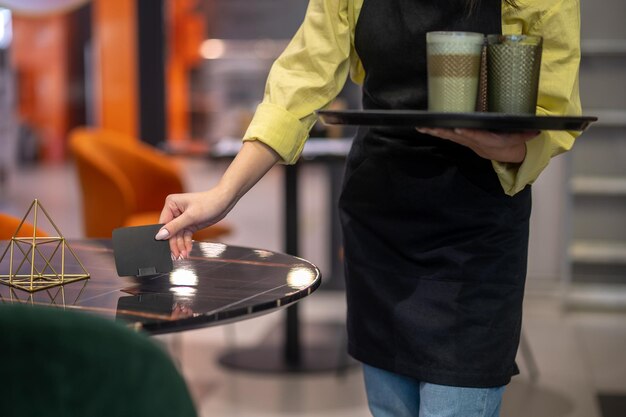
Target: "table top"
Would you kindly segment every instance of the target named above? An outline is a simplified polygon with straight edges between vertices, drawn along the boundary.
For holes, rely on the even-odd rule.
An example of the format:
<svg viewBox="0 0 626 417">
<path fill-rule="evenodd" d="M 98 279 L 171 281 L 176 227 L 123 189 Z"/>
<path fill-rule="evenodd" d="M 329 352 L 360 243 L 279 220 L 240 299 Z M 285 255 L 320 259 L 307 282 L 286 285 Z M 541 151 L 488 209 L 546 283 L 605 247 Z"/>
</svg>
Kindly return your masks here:
<svg viewBox="0 0 626 417">
<path fill-rule="evenodd" d="M 117 276 L 111 240 L 66 240 L 66 244 L 71 250 L 62 251 L 57 244 L 38 244 L 35 253 L 35 267 L 49 274 L 51 268 L 46 269 L 44 257 L 50 258 L 50 265 L 58 274 L 61 264 L 61 254 L 65 257 L 65 274 L 81 274 L 81 262 L 90 278 L 30 293 L 7 285 L 0 285 L 0 303 L 24 303 L 53 306 L 94 313 L 124 322 L 153 334 L 173 332 L 217 325 L 240 320 L 271 312 L 294 303 L 317 289 L 321 282 L 320 271 L 315 265 L 301 258 L 266 250 L 206 242 L 194 242 L 189 259 L 174 262 L 174 269 L 171 273 L 139 278 Z M 26 262 L 17 270 L 25 254 L 15 247 L 11 265 L 9 249 L 0 263 L 0 275 L 7 275 L 12 267 L 14 274 L 29 273 L 31 262 Z M 0 241 L 0 257 L 10 245 L 10 241 Z M 27 243 L 25 251 L 30 256 Z"/>
<path fill-rule="evenodd" d="M 216 159 L 229 159 L 235 157 L 242 145 L 242 138 L 223 138 L 212 144 L 167 144 L 165 151 L 170 154 L 184 156 L 197 156 L 208 157 Z M 348 154 L 354 138 L 349 137 L 341 138 L 323 138 L 309 137 L 305 143 L 301 155 L 301 160 L 312 161 L 334 160 L 332 159 L 344 160 Z"/>
</svg>

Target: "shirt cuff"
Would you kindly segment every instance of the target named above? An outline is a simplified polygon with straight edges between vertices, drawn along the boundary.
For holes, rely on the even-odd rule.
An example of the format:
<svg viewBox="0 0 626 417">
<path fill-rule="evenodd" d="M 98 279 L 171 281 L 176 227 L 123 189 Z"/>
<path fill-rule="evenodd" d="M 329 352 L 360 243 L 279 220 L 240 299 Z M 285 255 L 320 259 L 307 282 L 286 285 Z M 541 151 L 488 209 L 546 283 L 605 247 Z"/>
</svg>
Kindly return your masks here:
<svg viewBox="0 0 626 417">
<path fill-rule="evenodd" d="M 546 146 L 545 142 L 550 140 L 549 134 L 542 132 L 539 136 L 531 140 L 526 143 L 526 155 L 524 160 L 521 164 L 505 163 L 492 161 L 493 168 L 497 174 L 502 187 L 506 194 L 512 196 L 521 191 L 528 185 L 534 182 L 550 160 L 549 147 Z"/>
<path fill-rule="evenodd" d="M 309 133 L 309 128 L 308 123 L 304 122 L 285 109 L 272 103 L 261 103 L 257 108 L 253 118 L 243 138 L 244 141 L 251 140 L 259 140 L 274 150 L 282 159 L 284 164 L 294 164 L 298 159 L 302 150 Z"/>
</svg>

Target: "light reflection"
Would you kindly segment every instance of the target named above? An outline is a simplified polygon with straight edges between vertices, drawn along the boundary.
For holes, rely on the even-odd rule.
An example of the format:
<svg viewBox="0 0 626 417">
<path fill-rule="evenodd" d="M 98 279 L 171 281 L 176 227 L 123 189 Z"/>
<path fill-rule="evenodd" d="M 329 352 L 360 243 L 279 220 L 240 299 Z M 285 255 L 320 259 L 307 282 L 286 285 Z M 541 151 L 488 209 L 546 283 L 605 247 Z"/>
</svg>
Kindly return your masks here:
<svg viewBox="0 0 626 417">
<path fill-rule="evenodd" d="M 292 268 L 288 273 L 287 278 L 287 283 L 291 288 L 300 289 L 305 288 L 311 285 L 315 280 L 316 276 L 311 269 L 301 266 Z"/>
<path fill-rule="evenodd" d="M 200 246 L 200 250 L 206 258 L 220 258 L 221 256 L 227 248 L 227 245 L 220 243 L 213 243 L 201 242 Z"/>
<path fill-rule="evenodd" d="M 178 286 L 196 286 L 198 283 L 198 277 L 195 271 L 196 270 L 180 268 L 182 269 L 177 269 L 170 273 L 169 277 L 171 285 Z"/>
<path fill-rule="evenodd" d="M 70 12 L 88 1 L 86 0 L 2 0 L 0 2 L 6 7 L 13 10 L 16 13 L 32 16 L 44 16 L 57 13 L 65 13 Z"/>
<path fill-rule="evenodd" d="M 192 287 L 179 286 L 177 287 L 171 287 L 169 292 L 173 293 L 173 305 L 174 303 L 173 312 L 174 315 L 180 315 L 182 312 L 180 311 L 176 314 L 176 309 L 181 310 L 181 309 L 193 313 L 188 307 L 193 303 L 197 293 L 197 289 Z"/>
<path fill-rule="evenodd" d="M 203 41 L 200 47 L 200 54 L 203 58 L 208 59 L 219 59 L 224 55 L 225 51 L 225 44 L 223 40 L 217 39 L 208 39 Z"/>
<path fill-rule="evenodd" d="M 12 23 L 11 14 L 10 10 L 6 9 L 0 8 L 0 48 L 4 49 L 10 46 L 12 39 Z"/>
<path fill-rule="evenodd" d="M 260 258 L 266 259 L 271 257 L 274 256 L 274 253 L 270 251 L 260 249 L 256 249 L 252 251 Z"/>
<path fill-rule="evenodd" d="M 184 299 L 192 298 L 197 293 L 197 289 L 192 287 L 180 286 L 176 287 L 172 287 L 170 288 L 170 292 L 174 293 L 177 297 L 176 298 L 177 300 Z"/>
</svg>

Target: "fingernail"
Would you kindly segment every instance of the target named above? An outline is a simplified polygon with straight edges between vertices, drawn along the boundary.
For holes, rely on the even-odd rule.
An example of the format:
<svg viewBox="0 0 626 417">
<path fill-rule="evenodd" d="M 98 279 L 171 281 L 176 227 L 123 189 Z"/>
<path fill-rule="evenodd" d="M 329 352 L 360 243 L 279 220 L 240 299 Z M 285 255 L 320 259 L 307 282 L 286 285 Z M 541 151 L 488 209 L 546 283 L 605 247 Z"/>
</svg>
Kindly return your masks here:
<svg viewBox="0 0 626 417">
<path fill-rule="evenodd" d="M 154 238 L 157 240 L 163 240 L 169 238 L 170 235 L 168 230 L 164 228 L 161 228 Z"/>
<path fill-rule="evenodd" d="M 184 256 L 181 254 L 180 256 L 179 254 L 178 260 L 184 260 Z"/>
<path fill-rule="evenodd" d="M 174 260 L 175 262 L 176 258 L 173 253 L 171 253 L 171 258 L 173 262 Z"/>
</svg>

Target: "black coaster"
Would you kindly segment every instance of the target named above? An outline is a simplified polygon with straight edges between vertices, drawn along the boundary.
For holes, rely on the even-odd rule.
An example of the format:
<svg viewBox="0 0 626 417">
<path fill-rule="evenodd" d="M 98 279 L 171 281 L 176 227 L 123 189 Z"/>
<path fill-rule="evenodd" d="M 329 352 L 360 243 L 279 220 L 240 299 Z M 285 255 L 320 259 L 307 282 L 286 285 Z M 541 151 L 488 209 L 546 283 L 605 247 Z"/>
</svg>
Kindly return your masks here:
<svg viewBox="0 0 626 417">
<path fill-rule="evenodd" d="M 116 267 L 118 276 L 136 276 L 140 277 L 168 273 L 173 269 L 173 265 L 168 241 L 157 241 L 154 237 L 163 225 L 161 224 L 152 225 L 120 228 L 113 230 L 112 239 Z"/>
<path fill-rule="evenodd" d="M 622 394 L 606 394 L 600 393 L 597 395 L 602 417 L 626 417 L 626 393 Z"/>
</svg>

